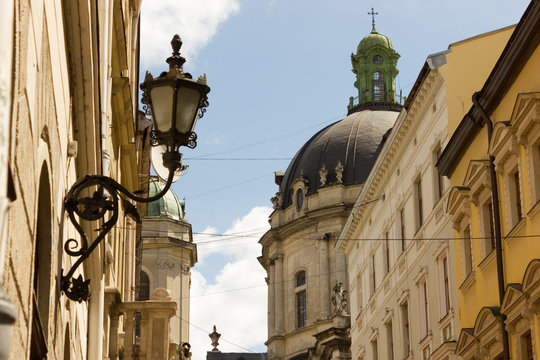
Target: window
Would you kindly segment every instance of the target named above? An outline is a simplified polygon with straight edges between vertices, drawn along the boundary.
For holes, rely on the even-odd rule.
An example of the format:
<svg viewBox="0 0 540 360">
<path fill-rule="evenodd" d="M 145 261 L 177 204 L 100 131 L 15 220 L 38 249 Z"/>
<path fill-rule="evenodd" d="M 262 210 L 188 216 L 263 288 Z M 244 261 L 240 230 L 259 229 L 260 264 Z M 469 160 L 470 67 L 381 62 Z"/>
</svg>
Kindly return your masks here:
<svg viewBox="0 0 540 360">
<path fill-rule="evenodd" d="M 401 248 L 401 252 L 405 251 L 406 247 L 405 228 L 404 208 L 402 208 L 399 212 L 399 222 L 400 230 L 399 228 L 400 233 L 400 237 L 401 241 L 400 240 Z"/>
<path fill-rule="evenodd" d="M 373 101 L 384 101 L 384 95 L 385 91 L 384 78 L 383 73 L 379 71 L 373 73 L 372 85 L 373 89 Z"/>
<path fill-rule="evenodd" d="M 383 64 L 383 58 L 379 55 L 375 55 L 372 60 L 373 62 L 373 64 L 379 65 Z"/>
<path fill-rule="evenodd" d="M 408 304 L 409 303 L 405 302 L 400 305 L 401 319 L 401 325 L 403 337 L 403 358 L 409 357 L 408 356 L 410 352 L 410 342 L 409 321 L 408 308 Z"/>
<path fill-rule="evenodd" d="M 519 175 L 519 171 L 516 171 L 513 175 L 514 179 L 513 180 L 515 195 L 515 208 L 518 222 L 522 217 L 521 194 L 520 187 Z"/>
<path fill-rule="evenodd" d="M 467 278 L 472 271 L 473 262 L 472 255 L 470 226 L 469 225 L 464 229 L 463 234 L 462 248 L 463 264 L 463 269 L 462 271 L 464 275 L 463 280 Z"/>
<path fill-rule="evenodd" d="M 437 203 L 443 196 L 443 190 L 444 192 L 443 186 L 444 186 L 442 174 L 439 169 L 435 166 L 441 154 L 441 149 L 439 146 L 435 152 L 434 151 L 433 168 L 434 175 L 435 197 L 435 203 Z"/>
<path fill-rule="evenodd" d="M 296 290 L 295 288 L 296 298 L 296 313 L 297 317 L 296 322 L 297 328 L 304 327 L 306 325 L 307 315 L 307 305 L 306 282 L 306 275 L 305 271 L 301 271 L 297 273 L 295 278 Z"/>
<path fill-rule="evenodd" d="M 306 323 L 306 317 L 307 313 L 306 306 L 306 291 L 304 290 L 305 291 L 301 291 L 296 294 L 297 302 L 297 328 L 305 327 Z"/>
<path fill-rule="evenodd" d="M 302 189 L 298 189 L 296 192 L 296 204 L 297 210 L 301 210 L 303 205 L 304 199 L 304 193 Z"/>
<path fill-rule="evenodd" d="M 387 348 L 388 358 L 389 360 L 393 360 L 394 358 L 394 347 L 393 334 L 393 330 L 392 321 L 388 321 L 385 326 L 386 328 Z"/>
<path fill-rule="evenodd" d="M 370 278 L 370 282 L 371 296 L 373 296 L 375 292 L 376 288 L 376 276 L 375 257 L 375 253 L 373 253 L 370 258 L 370 273 L 371 277 Z"/>
<path fill-rule="evenodd" d="M 540 201 L 540 144 L 537 142 L 528 149 L 530 166 L 529 177 L 531 183 L 531 187 L 534 192 L 534 202 L 530 205 L 534 206 L 534 203 Z"/>
<path fill-rule="evenodd" d="M 450 291 L 449 280 L 448 259 L 445 253 L 439 260 L 439 269 L 440 279 L 439 283 L 441 295 L 441 317 L 443 317 L 449 313 L 451 305 L 450 304 Z"/>
<path fill-rule="evenodd" d="M 37 218 L 37 223 L 34 241 L 34 261 L 32 295 L 30 300 L 32 304 L 32 313 L 30 355 L 30 359 L 42 359 L 47 357 L 47 348 L 49 329 L 49 314 L 51 291 L 51 273 L 52 265 L 51 261 L 52 245 L 52 224 L 50 188 L 49 178 L 46 165 L 43 165 L 41 172 L 39 187 Z M 33 265 L 29 263 L 30 268 Z"/>
<path fill-rule="evenodd" d="M 362 286 L 362 274 L 358 274 L 356 279 L 357 293 L 358 312 L 361 313 L 362 311 L 363 304 L 363 300 L 362 295 L 363 297 Z"/>
<path fill-rule="evenodd" d="M 482 224 L 483 234 L 482 234 L 484 246 L 484 257 L 490 254 L 495 248 L 495 231 L 494 224 L 493 209 L 491 200 L 490 200 L 481 206 L 480 213 Z"/>
<path fill-rule="evenodd" d="M 385 275 L 389 273 L 390 269 L 390 251 L 389 236 L 389 232 L 387 231 L 386 230 L 385 235 L 384 251 L 385 253 Z"/>
<path fill-rule="evenodd" d="M 513 228 L 514 226 L 518 224 L 522 217 L 522 208 L 519 170 L 517 168 L 507 176 L 506 175 L 508 196 L 506 197 L 508 213 L 509 213 L 507 219 L 509 229 Z"/>
<path fill-rule="evenodd" d="M 419 294 L 419 298 L 420 330 L 420 334 L 422 339 L 428 335 L 429 329 L 428 305 L 427 281 L 427 279 L 425 276 L 422 281 L 418 284 Z"/>
<path fill-rule="evenodd" d="M 148 275 L 145 271 L 141 270 L 140 275 L 139 291 L 137 300 L 140 301 L 149 300 L 150 296 L 150 280 Z"/>
<path fill-rule="evenodd" d="M 534 360 L 533 349 L 531 331 L 530 333 L 530 330 L 524 334 L 520 337 L 521 347 L 521 358 L 525 360 Z"/>
<path fill-rule="evenodd" d="M 379 359 L 378 352 L 378 342 L 376 338 L 371 342 L 372 346 L 372 349 L 373 355 L 372 359 L 374 360 L 378 360 Z"/>
<path fill-rule="evenodd" d="M 419 230 L 423 223 L 423 208 L 422 187 L 422 182 L 420 177 L 415 183 L 414 188 L 415 202 L 415 206 L 416 220 L 417 230 Z"/>
</svg>

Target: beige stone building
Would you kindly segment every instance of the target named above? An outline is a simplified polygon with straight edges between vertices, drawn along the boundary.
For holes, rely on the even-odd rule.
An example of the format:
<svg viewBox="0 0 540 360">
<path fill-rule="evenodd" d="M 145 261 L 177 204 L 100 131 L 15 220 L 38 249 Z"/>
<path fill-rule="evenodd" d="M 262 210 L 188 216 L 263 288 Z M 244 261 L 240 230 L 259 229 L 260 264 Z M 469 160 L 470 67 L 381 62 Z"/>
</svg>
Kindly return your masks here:
<svg viewBox="0 0 540 360">
<path fill-rule="evenodd" d="M 76 271 L 68 294 L 79 276 L 85 281 L 90 280 L 89 293 L 71 293 L 72 301 L 62 289 L 65 275 L 79 258 L 77 253 L 83 243 L 82 231 L 87 234 L 90 245 L 107 223 L 83 222 L 78 232 L 66 213 L 64 199 L 78 178 L 90 174 L 110 176 L 130 191 L 148 188 L 148 178 L 138 176 L 142 172 L 149 173 L 142 160 L 148 150 L 147 131 L 140 131 L 137 115 L 138 83 L 138 24 L 141 1 L 133 0 L 44 1 L 8 0 L 0 2 L 1 42 L 3 46 L 0 56 L 0 233 L 0 359 L 129 359 L 136 350 L 140 359 L 167 359 L 178 354 L 170 352 L 169 321 L 176 312 L 176 304 L 165 289 L 155 289 L 147 302 L 135 302 L 137 240 L 141 232 L 136 209 L 126 198 L 118 203 L 118 222 Z M 133 323 L 137 311 L 142 317 L 140 338 L 135 341 Z M 108 199 L 111 194 L 94 189 L 93 195 Z M 122 342 L 118 337 L 125 331 Z M 79 222 L 79 216 L 70 219 Z"/>
<path fill-rule="evenodd" d="M 149 204 L 147 214 L 142 220 L 142 239 L 143 243 L 142 252 L 141 277 L 139 295 L 138 300 L 147 300 L 152 292 L 157 288 L 165 288 L 169 290 L 171 298 L 177 305 L 177 313 L 171 321 L 171 340 L 176 344 L 189 343 L 190 295 L 191 269 L 197 261 L 197 248 L 193 242 L 191 226 L 185 218 L 185 201 L 179 199 L 173 191 L 169 190 L 163 198 Z M 163 187 L 163 182 L 154 177 L 150 179 L 149 197 L 159 193 Z"/>
<path fill-rule="evenodd" d="M 442 147 L 448 140 L 447 130 L 446 91 L 443 78 L 438 70 L 446 61 L 442 52 L 428 58 L 355 204 L 354 209 L 339 238 L 337 248 L 347 254 L 350 294 L 352 355 L 354 359 L 397 359 L 414 358 L 430 360 L 434 349 L 445 355 L 434 359 L 453 359 L 452 351 L 455 346 L 457 313 L 457 297 L 455 289 L 451 286 L 455 272 L 453 261 L 453 250 L 448 241 L 452 234 L 451 224 L 443 209 L 448 191 L 447 180 L 441 177 L 434 167 Z"/>
<path fill-rule="evenodd" d="M 275 178 L 279 191 L 272 200 L 275 210 L 270 216 L 271 229 L 259 240 L 263 247 L 260 262 L 267 272 L 268 294 L 268 359 L 350 359 L 350 318 L 347 291 L 348 287 L 347 260 L 344 253 L 336 251 L 336 240 L 350 213 L 376 158 L 387 131 L 392 127 L 401 107 L 395 100 L 395 77 L 398 71 L 396 65 L 399 55 L 395 52 L 389 39 L 377 32 L 374 25 L 372 32 L 359 43 L 356 54 L 352 55 L 353 71 L 356 75 L 355 85 L 358 90 L 358 98 L 350 97 L 347 117 L 319 131 L 300 149 L 285 172 L 277 172 Z"/>
</svg>

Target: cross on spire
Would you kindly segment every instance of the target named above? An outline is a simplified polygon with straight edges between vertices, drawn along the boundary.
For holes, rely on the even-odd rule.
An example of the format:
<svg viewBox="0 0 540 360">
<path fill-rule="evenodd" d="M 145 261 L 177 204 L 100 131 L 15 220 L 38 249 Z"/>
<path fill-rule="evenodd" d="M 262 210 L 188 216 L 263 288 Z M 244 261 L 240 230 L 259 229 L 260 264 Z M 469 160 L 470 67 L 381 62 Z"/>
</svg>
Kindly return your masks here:
<svg viewBox="0 0 540 360">
<path fill-rule="evenodd" d="M 376 32 L 375 27 L 375 15 L 378 15 L 378 12 L 374 12 L 374 10 L 375 9 L 371 8 L 371 12 L 367 12 L 369 13 L 367 14 L 372 16 L 372 32 Z"/>
</svg>

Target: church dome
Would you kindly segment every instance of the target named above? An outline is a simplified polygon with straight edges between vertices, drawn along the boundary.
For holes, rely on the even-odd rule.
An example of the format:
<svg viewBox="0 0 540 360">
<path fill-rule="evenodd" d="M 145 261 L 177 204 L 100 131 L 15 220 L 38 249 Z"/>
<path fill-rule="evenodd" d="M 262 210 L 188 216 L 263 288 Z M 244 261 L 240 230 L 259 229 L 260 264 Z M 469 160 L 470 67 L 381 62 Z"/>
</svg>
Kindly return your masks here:
<svg viewBox="0 0 540 360">
<path fill-rule="evenodd" d="M 393 50 L 392 44 L 389 38 L 383 35 L 378 33 L 378 32 L 374 30 L 362 39 L 359 44 L 357 48 L 357 52 L 365 52 L 370 49 L 376 47 L 381 47 Z"/>
<path fill-rule="evenodd" d="M 185 200 L 179 200 L 177 196 L 172 189 L 169 189 L 162 198 L 159 199 L 148 204 L 147 217 L 164 217 L 171 218 L 175 220 L 184 220 Z M 151 177 L 149 185 L 149 198 L 159 193 L 164 188 L 165 184 L 163 181 L 156 177 Z"/>
<path fill-rule="evenodd" d="M 288 207 L 292 202 L 293 189 L 292 184 L 302 176 L 307 185 L 306 195 L 308 196 L 316 192 L 319 187 L 340 183 L 351 185 L 364 183 L 376 159 L 383 142 L 383 137 L 393 125 L 399 113 L 395 111 L 377 110 L 363 110 L 349 115 L 342 120 L 328 126 L 317 133 L 300 149 L 291 162 L 283 176 L 280 187 L 280 191 L 282 195 L 282 208 Z M 320 172 L 324 165 L 327 174 L 323 184 Z M 336 170 L 339 161 L 344 170 Z M 342 174 L 341 183 L 338 176 L 338 172 Z"/>
</svg>

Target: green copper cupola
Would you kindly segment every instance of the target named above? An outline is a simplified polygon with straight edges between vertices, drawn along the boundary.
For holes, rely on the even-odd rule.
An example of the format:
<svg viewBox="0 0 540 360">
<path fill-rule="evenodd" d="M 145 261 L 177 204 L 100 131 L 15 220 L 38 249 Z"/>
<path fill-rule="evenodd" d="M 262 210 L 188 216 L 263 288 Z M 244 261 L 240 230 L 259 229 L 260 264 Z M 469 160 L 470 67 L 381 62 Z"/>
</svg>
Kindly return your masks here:
<svg viewBox="0 0 540 360">
<path fill-rule="evenodd" d="M 398 104 L 396 100 L 396 94 L 395 79 L 399 71 L 397 67 L 397 62 L 400 56 L 393 48 L 390 39 L 376 31 L 374 17 L 375 13 L 372 8 L 372 12 L 367 14 L 372 15 L 372 31 L 360 41 L 356 54 L 351 54 L 352 70 L 356 77 L 354 85 L 358 90 L 358 96 L 349 98 L 348 112 L 351 113 L 361 109 L 388 107 L 394 107 Z"/>
</svg>

